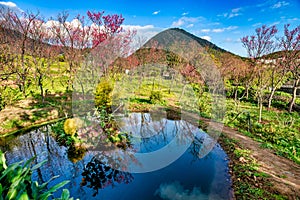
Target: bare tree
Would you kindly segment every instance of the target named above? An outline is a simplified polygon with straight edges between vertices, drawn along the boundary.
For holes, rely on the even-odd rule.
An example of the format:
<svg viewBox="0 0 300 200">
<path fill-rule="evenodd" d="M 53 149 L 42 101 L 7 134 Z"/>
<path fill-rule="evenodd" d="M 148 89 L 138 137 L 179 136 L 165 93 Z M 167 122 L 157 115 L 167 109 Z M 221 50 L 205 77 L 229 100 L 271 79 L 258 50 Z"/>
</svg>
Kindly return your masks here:
<svg viewBox="0 0 300 200">
<path fill-rule="evenodd" d="M 26 92 L 26 88 L 31 84 L 31 80 L 29 79 L 30 73 L 30 59 L 25 55 L 28 53 L 33 49 L 29 45 L 31 41 L 30 34 L 30 28 L 32 24 L 37 18 L 39 16 L 39 12 L 36 13 L 28 12 L 27 13 L 23 12 L 19 14 L 15 12 L 9 11 L 7 20 L 8 26 L 8 27 L 16 40 L 12 43 L 9 45 L 15 45 L 17 51 L 13 53 L 18 54 L 17 57 L 18 58 L 16 70 L 17 78 L 17 83 L 21 92 L 22 92 L 25 97 L 27 96 Z"/>
<path fill-rule="evenodd" d="M 32 63 L 31 70 L 33 74 L 33 78 L 37 87 L 39 88 L 42 101 L 44 104 L 45 95 L 44 86 L 46 78 L 51 78 L 51 74 L 49 73 L 51 65 L 53 64 L 55 56 L 57 56 L 58 52 L 56 46 L 50 45 L 51 40 L 51 36 L 48 31 L 43 18 L 37 17 L 32 23 L 29 29 L 30 37 L 32 39 L 31 44 L 32 48 L 31 51 L 32 59 Z"/>
<path fill-rule="evenodd" d="M 281 63 L 285 69 L 289 71 L 291 73 L 293 82 L 293 88 L 292 97 L 290 101 L 288 111 L 292 112 L 295 102 L 297 93 L 297 89 L 299 88 L 300 78 L 300 26 L 297 27 L 291 30 L 289 30 L 289 24 L 288 24 L 284 26 L 284 35 L 280 40 L 280 47 L 282 51 L 283 54 L 281 59 Z"/>
<path fill-rule="evenodd" d="M 264 25 L 262 27 L 255 30 L 255 35 L 250 36 L 246 36 L 241 39 L 244 48 L 246 49 L 251 60 L 251 66 L 253 69 L 252 73 L 256 74 L 255 84 L 256 92 L 256 97 L 258 102 L 259 110 L 259 117 L 258 121 L 261 122 L 262 117 L 263 101 L 265 94 L 265 89 L 267 88 L 269 79 L 267 77 L 267 68 L 268 66 L 264 64 L 261 59 L 262 56 L 274 52 L 275 48 L 273 39 L 277 31 L 276 26 L 268 27 Z"/>
</svg>

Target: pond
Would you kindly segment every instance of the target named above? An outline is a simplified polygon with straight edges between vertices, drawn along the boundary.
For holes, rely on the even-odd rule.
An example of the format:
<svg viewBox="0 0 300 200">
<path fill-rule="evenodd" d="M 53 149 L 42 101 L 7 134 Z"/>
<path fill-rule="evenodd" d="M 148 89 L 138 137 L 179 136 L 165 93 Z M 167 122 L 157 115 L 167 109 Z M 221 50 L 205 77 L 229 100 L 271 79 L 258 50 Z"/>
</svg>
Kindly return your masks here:
<svg viewBox="0 0 300 200">
<path fill-rule="evenodd" d="M 37 156 L 36 162 L 47 161 L 42 167 L 34 172 L 33 179 L 44 182 L 54 176 L 59 175 L 49 186 L 53 185 L 64 180 L 71 180 L 65 187 L 70 191 L 72 197 L 83 199 L 98 199 L 103 200 L 126 199 L 160 200 L 158 199 L 173 200 L 218 199 L 232 199 L 231 183 L 228 166 L 228 157 L 218 143 L 214 144 L 209 152 L 203 154 L 203 148 L 209 148 L 206 144 L 210 137 L 200 129 L 182 120 L 174 120 L 163 118 L 155 119 L 148 113 L 133 113 L 128 116 L 119 119 L 120 129 L 130 132 L 133 136 L 130 156 L 135 162 L 128 162 L 125 168 L 113 164 L 103 151 L 95 149 L 84 152 L 81 158 L 74 161 L 69 157 L 67 148 L 59 145 L 51 134 L 51 126 L 45 126 L 15 138 L 1 145 L 1 150 L 5 152 L 7 163 L 11 163 Z M 193 135 L 182 137 L 182 133 L 186 133 L 187 129 Z M 115 160 L 125 163 L 124 156 L 120 159 L 114 155 Z M 117 155 L 122 155 L 119 151 Z"/>
</svg>

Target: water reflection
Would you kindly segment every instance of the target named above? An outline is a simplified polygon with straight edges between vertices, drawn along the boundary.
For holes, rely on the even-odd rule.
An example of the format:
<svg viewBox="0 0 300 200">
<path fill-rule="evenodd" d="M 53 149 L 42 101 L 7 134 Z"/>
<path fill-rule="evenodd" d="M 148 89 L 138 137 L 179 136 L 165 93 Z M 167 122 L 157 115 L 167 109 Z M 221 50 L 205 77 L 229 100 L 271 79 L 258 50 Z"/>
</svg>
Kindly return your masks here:
<svg viewBox="0 0 300 200">
<path fill-rule="evenodd" d="M 85 152 L 80 146 L 74 149 L 60 146 L 51 135 L 51 128 L 47 126 L 5 142 L 0 146 L 1 150 L 6 151 L 6 156 L 8 163 L 13 163 L 24 159 L 28 159 L 36 155 L 38 163 L 47 158 L 48 162 L 32 175 L 34 179 L 40 181 L 48 180 L 55 175 L 60 175 L 60 177 L 52 182 L 49 186 L 50 187 L 62 180 L 70 180 L 70 182 L 66 187 L 70 190 L 72 197 L 83 199 L 100 199 L 104 200 L 123 199 L 143 199 L 147 200 L 164 199 L 176 199 L 175 196 L 181 195 L 183 199 L 196 199 L 201 197 L 201 199 L 230 199 L 230 178 L 228 174 L 227 159 L 226 155 L 219 145 L 215 145 L 213 149 L 208 155 L 201 159 L 199 159 L 201 152 L 210 139 L 210 137 L 200 130 L 192 126 L 187 126 L 186 122 L 178 120 L 169 120 L 165 118 L 159 119 L 156 118 L 155 123 L 161 125 L 158 133 L 148 137 L 132 137 L 132 145 L 131 154 L 122 155 L 122 151 L 118 152 L 117 156 L 109 151 L 100 151 L 97 149 Z M 120 170 L 123 166 L 129 167 L 138 166 L 140 161 L 137 153 L 144 153 L 155 152 L 170 143 L 177 135 L 178 138 L 173 145 L 178 148 L 166 155 L 171 155 L 182 146 L 186 145 L 182 137 L 189 138 L 193 138 L 187 150 L 175 161 L 163 168 L 147 173 L 131 173 Z M 141 122 L 142 114 L 134 114 L 137 124 L 136 128 L 141 127 Z M 112 160 L 118 160 L 119 168 L 113 168 L 109 165 Z M 144 127 L 149 126 L 151 120 L 149 114 L 143 113 L 144 120 L 148 120 L 148 125 L 142 125 Z M 158 161 L 167 160 L 167 156 L 157 157 Z M 124 124 L 133 123 L 126 118 L 123 118 Z M 136 130 L 144 133 L 140 130 L 148 130 L 142 128 Z M 155 164 L 149 161 L 148 165 Z"/>
<path fill-rule="evenodd" d="M 106 164 L 103 163 L 96 158 L 94 156 L 91 161 L 84 167 L 82 175 L 83 176 L 82 180 L 81 185 L 84 186 L 86 185 L 94 190 L 93 196 L 97 195 L 99 190 L 109 186 L 115 187 L 116 183 L 123 183 L 123 182 L 127 184 L 133 181 L 133 175 L 130 173 L 117 170 L 113 169 Z M 105 159 L 104 156 L 103 159 Z"/>
</svg>

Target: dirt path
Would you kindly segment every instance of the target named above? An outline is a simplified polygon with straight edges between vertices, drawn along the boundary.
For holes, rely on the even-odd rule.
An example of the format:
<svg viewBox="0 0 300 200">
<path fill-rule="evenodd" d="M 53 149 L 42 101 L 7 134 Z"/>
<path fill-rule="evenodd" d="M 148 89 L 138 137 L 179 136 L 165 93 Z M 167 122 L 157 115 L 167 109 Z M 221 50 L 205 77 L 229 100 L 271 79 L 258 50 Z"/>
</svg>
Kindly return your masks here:
<svg viewBox="0 0 300 200">
<path fill-rule="evenodd" d="M 266 149 L 260 147 L 260 143 L 255 141 L 252 139 L 238 132 L 233 129 L 228 127 L 224 127 L 223 132 L 228 138 L 234 139 L 245 149 L 251 150 L 253 156 L 257 161 L 260 166 L 259 171 L 267 173 L 271 176 L 270 181 L 272 184 L 273 189 L 277 191 L 281 194 L 287 195 L 290 199 L 300 199 L 300 166 L 290 160 L 277 155 L 272 150 Z"/>
<path fill-rule="evenodd" d="M 262 148 L 259 142 L 255 141 L 251 138 L 246 136 L 230 127 L 223 126 L 222 133 L 228 138 L 236 140 L 239 146 L 243 148 L 251 151 L 251 155 L 256 159 L 259 165 L 259 171 L 263 172 L 272 176 L 268 179 L 272 185 L 272 190 L 276 191 L 276 193 L 285 195 L 291 199 L 300 200 L 300 166 L 294 162 L 286 158 L 276 155 L 274 150 Z M 185 120 L 197 126 L 198 126 L 198 119 L 208 125 L 213 129 L 216 127 L 216 130 L 220 130 L 220 123 L 213 122 L 209 119 L 203 118 L 191 113 L 185 113 Z M 235 161 L 236 163 L 241 161 Z M 237 179 L 232 181 L 238 181 Z M 225 152 L 228 154 L 229 152 Z M 222 143 L 222 141 L 219 142 Z"/>
</svg>

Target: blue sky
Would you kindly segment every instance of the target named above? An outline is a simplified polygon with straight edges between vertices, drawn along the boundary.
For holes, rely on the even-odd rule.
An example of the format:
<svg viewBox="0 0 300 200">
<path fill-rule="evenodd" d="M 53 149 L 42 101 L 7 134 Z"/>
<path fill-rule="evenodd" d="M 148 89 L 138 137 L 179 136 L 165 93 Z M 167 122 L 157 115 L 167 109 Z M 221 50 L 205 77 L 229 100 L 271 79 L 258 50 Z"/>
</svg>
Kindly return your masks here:
<svg viewBox="0 0 300 200">
<path fill-rule="evenodd" d="M 47 0 L 13 0 L 10 2 L 0 1 L 0 4 L 3 4 L 24 10 L 34 11 L 39 10 L 45 18 L 54 17 L 61 11 L 68 11 L 71 15 L 84 14 L 87 10 L 98 11 L 105 11 L 106 14 L 121 14 L 125 17 L 124 25 L 137 29 L 139 34 L 146 39 L 163 30 L 172 27 L 180 27 L 202 38 L 209 40 L 220 47 L 239 55 L 246 56 L 246 52 L 243 48 L 240 42 L 240 38 L 246 35 L 253 34 L 255 29 L 263 24 L 270 25 L 277 25 L 281 35 L 284 24 L 289 23 L 293 27 L 300 25 L 300 0 L 208 0 L 164 0 L 160 1 L 156 0 L 150 0 L 143 2 L 135 0 L 106 0 L 102 1 L 90 0 L 83 1 L 75 0 Z"/>
</svg>

